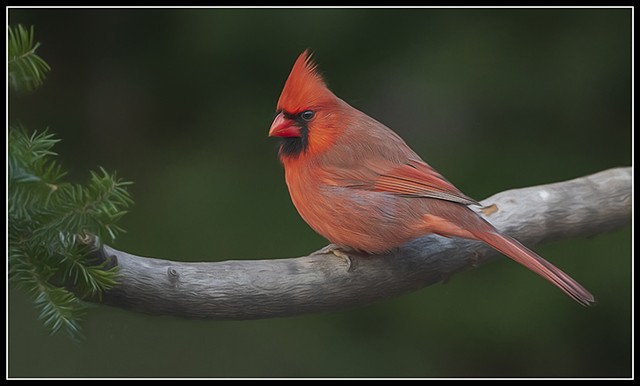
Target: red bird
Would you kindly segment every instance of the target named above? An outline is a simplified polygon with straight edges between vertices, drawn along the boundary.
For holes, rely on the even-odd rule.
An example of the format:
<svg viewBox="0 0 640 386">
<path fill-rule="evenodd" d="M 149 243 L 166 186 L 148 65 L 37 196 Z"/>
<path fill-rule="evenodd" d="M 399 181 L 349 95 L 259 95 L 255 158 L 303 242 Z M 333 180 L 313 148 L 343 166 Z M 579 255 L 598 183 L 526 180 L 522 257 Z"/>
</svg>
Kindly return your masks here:
<svg viewBox="0 0 640 386">
<path fill-rule="evenodd" d="M 292 201 L 302 217 L 313 229 L 336 245 L 372 254 L 384 253 L 410 240 L 429 233 L 452 237 L 480 240 L 553 283 L 579 303 L 586 305 L 594 302 L 593 295 L 565 273 L 511 237 L 501 233 L 468 206 L 480 204 L 465 195 L 425 162 L 393 131 L 334 95 L 327 87 L 308 51 L 304 51 L 297 59 L 280 95 L 277 106 L 277 114 L 270 128 L 269 136 L 281 137 L 279 157 L 285 169 L 285 177 Z"/>
</svg>

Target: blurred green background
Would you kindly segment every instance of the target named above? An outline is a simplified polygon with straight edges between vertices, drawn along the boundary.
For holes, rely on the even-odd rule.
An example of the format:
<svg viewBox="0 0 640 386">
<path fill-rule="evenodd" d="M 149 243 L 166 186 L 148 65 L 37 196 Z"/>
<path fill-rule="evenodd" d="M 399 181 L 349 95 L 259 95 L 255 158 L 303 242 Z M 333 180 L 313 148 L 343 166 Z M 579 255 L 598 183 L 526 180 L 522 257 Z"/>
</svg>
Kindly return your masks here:
<svg viewBox="0 0 640 386">
<path fill-rule="evenodd" d="M 631 165 L 631 9 L 132 9 L 128 10 L 10 9 L 9 23 L 35 25 L 40 54 L 54 68 L 43 87 L 30 95 L 10 95 L 10 121 L 36 130 L 48 127 L 63 140 L 56 149 L 72 180 L 85 181 L 89 170 L 101 165 L 131 181 L 136 205 L 121 223 L 128 231 L 113 246 L 135 254 L 185 261 L 274 258 L 304 255 L 327 244 L 302 221 L 290 201 L 276 153 L 276 141 L 266 138 L 281 88 L 298 53 L 311 47 L 331 88 L 340 97 L 396 130 L 422 157 L 471 197 L 481 199 L 506 189 L 566 180 L 613 167 Z M 240 322 L 200 321 L 143 315 L 97 305 L 84 320 L 85 341 L 75 342 L 64 336 L 47 336 L 27 295 L 11 288 L 9 299 L 9 376 L 18 377 L 631 377 L 631 232 L 629 228 L 587 239 L 567 240 L 534 248 L 594 292 L 599 304 L 589 310 L 579 306 L 548 283 L 507 259 L 456 275 L 450 282 L 369 306 L 309 316 Z"/>
</svg>

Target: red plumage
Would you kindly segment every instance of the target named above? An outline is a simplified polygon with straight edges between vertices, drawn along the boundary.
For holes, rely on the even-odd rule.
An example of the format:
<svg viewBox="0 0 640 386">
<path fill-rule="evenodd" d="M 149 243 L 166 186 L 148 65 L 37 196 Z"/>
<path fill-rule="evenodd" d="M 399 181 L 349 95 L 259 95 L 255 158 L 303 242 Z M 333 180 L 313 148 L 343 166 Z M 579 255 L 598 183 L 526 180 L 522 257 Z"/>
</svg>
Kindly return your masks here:
<svg viewBox="0 0 640 386">
<path fill-rule="evenodd" d="M 307 51 L 298 57 L 285 84 L 277 105 L 278 114 L 268 134 L 282 138 L 279 155 L 285 170 L 285 177 L 293 203 L 304 220 L 316 231 L 334 244 L 369 253 L 384 253 L 410 240 L 428 233 L 480 240 L 547 279 L 581 304 L 588 305 L 594 301 L 593 296 L 579 284 L 559 269 L 509 236 L 502 234 L 469 207 L 477 202 L 465 195 L 425 162 L 392 130 L 338 98 L 329 90 Z"/>
</svg>

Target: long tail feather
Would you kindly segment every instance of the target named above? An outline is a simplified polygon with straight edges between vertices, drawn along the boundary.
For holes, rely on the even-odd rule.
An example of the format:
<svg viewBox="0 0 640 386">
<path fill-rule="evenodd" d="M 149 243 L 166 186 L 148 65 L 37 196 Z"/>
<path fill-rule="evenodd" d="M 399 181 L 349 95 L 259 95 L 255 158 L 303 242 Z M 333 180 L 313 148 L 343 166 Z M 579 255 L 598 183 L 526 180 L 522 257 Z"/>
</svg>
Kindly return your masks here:
<svg viewBox="0 0 640 386">
<path fill-rule="evenodd" d="M 517 241 L 509 236 L 503 234 L 491 232 L 474 232 L 474 236 L 483 241 L 505 255 L 535 272 L 555 285 L 572 298 L 584 306 L 588 306 L 595 302 L 593 295 L 577 282 L 564 272 Z"/>
</svg>

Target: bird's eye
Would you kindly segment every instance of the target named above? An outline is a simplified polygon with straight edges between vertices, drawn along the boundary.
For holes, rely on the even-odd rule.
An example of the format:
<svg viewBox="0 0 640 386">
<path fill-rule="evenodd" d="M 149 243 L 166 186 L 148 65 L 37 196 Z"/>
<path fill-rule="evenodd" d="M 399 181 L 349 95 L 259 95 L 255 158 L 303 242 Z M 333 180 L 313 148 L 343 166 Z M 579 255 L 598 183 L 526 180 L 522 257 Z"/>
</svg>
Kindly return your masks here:
<svg viewBox="0 0 640 386">
<path fill-rule="evenodd" d="M 310 110 L 306 110 L 306 111 L 301 112 L 299 116 L 305 121 L 310 121 L 315 115 L 314 111 Z"/>
</svg>

